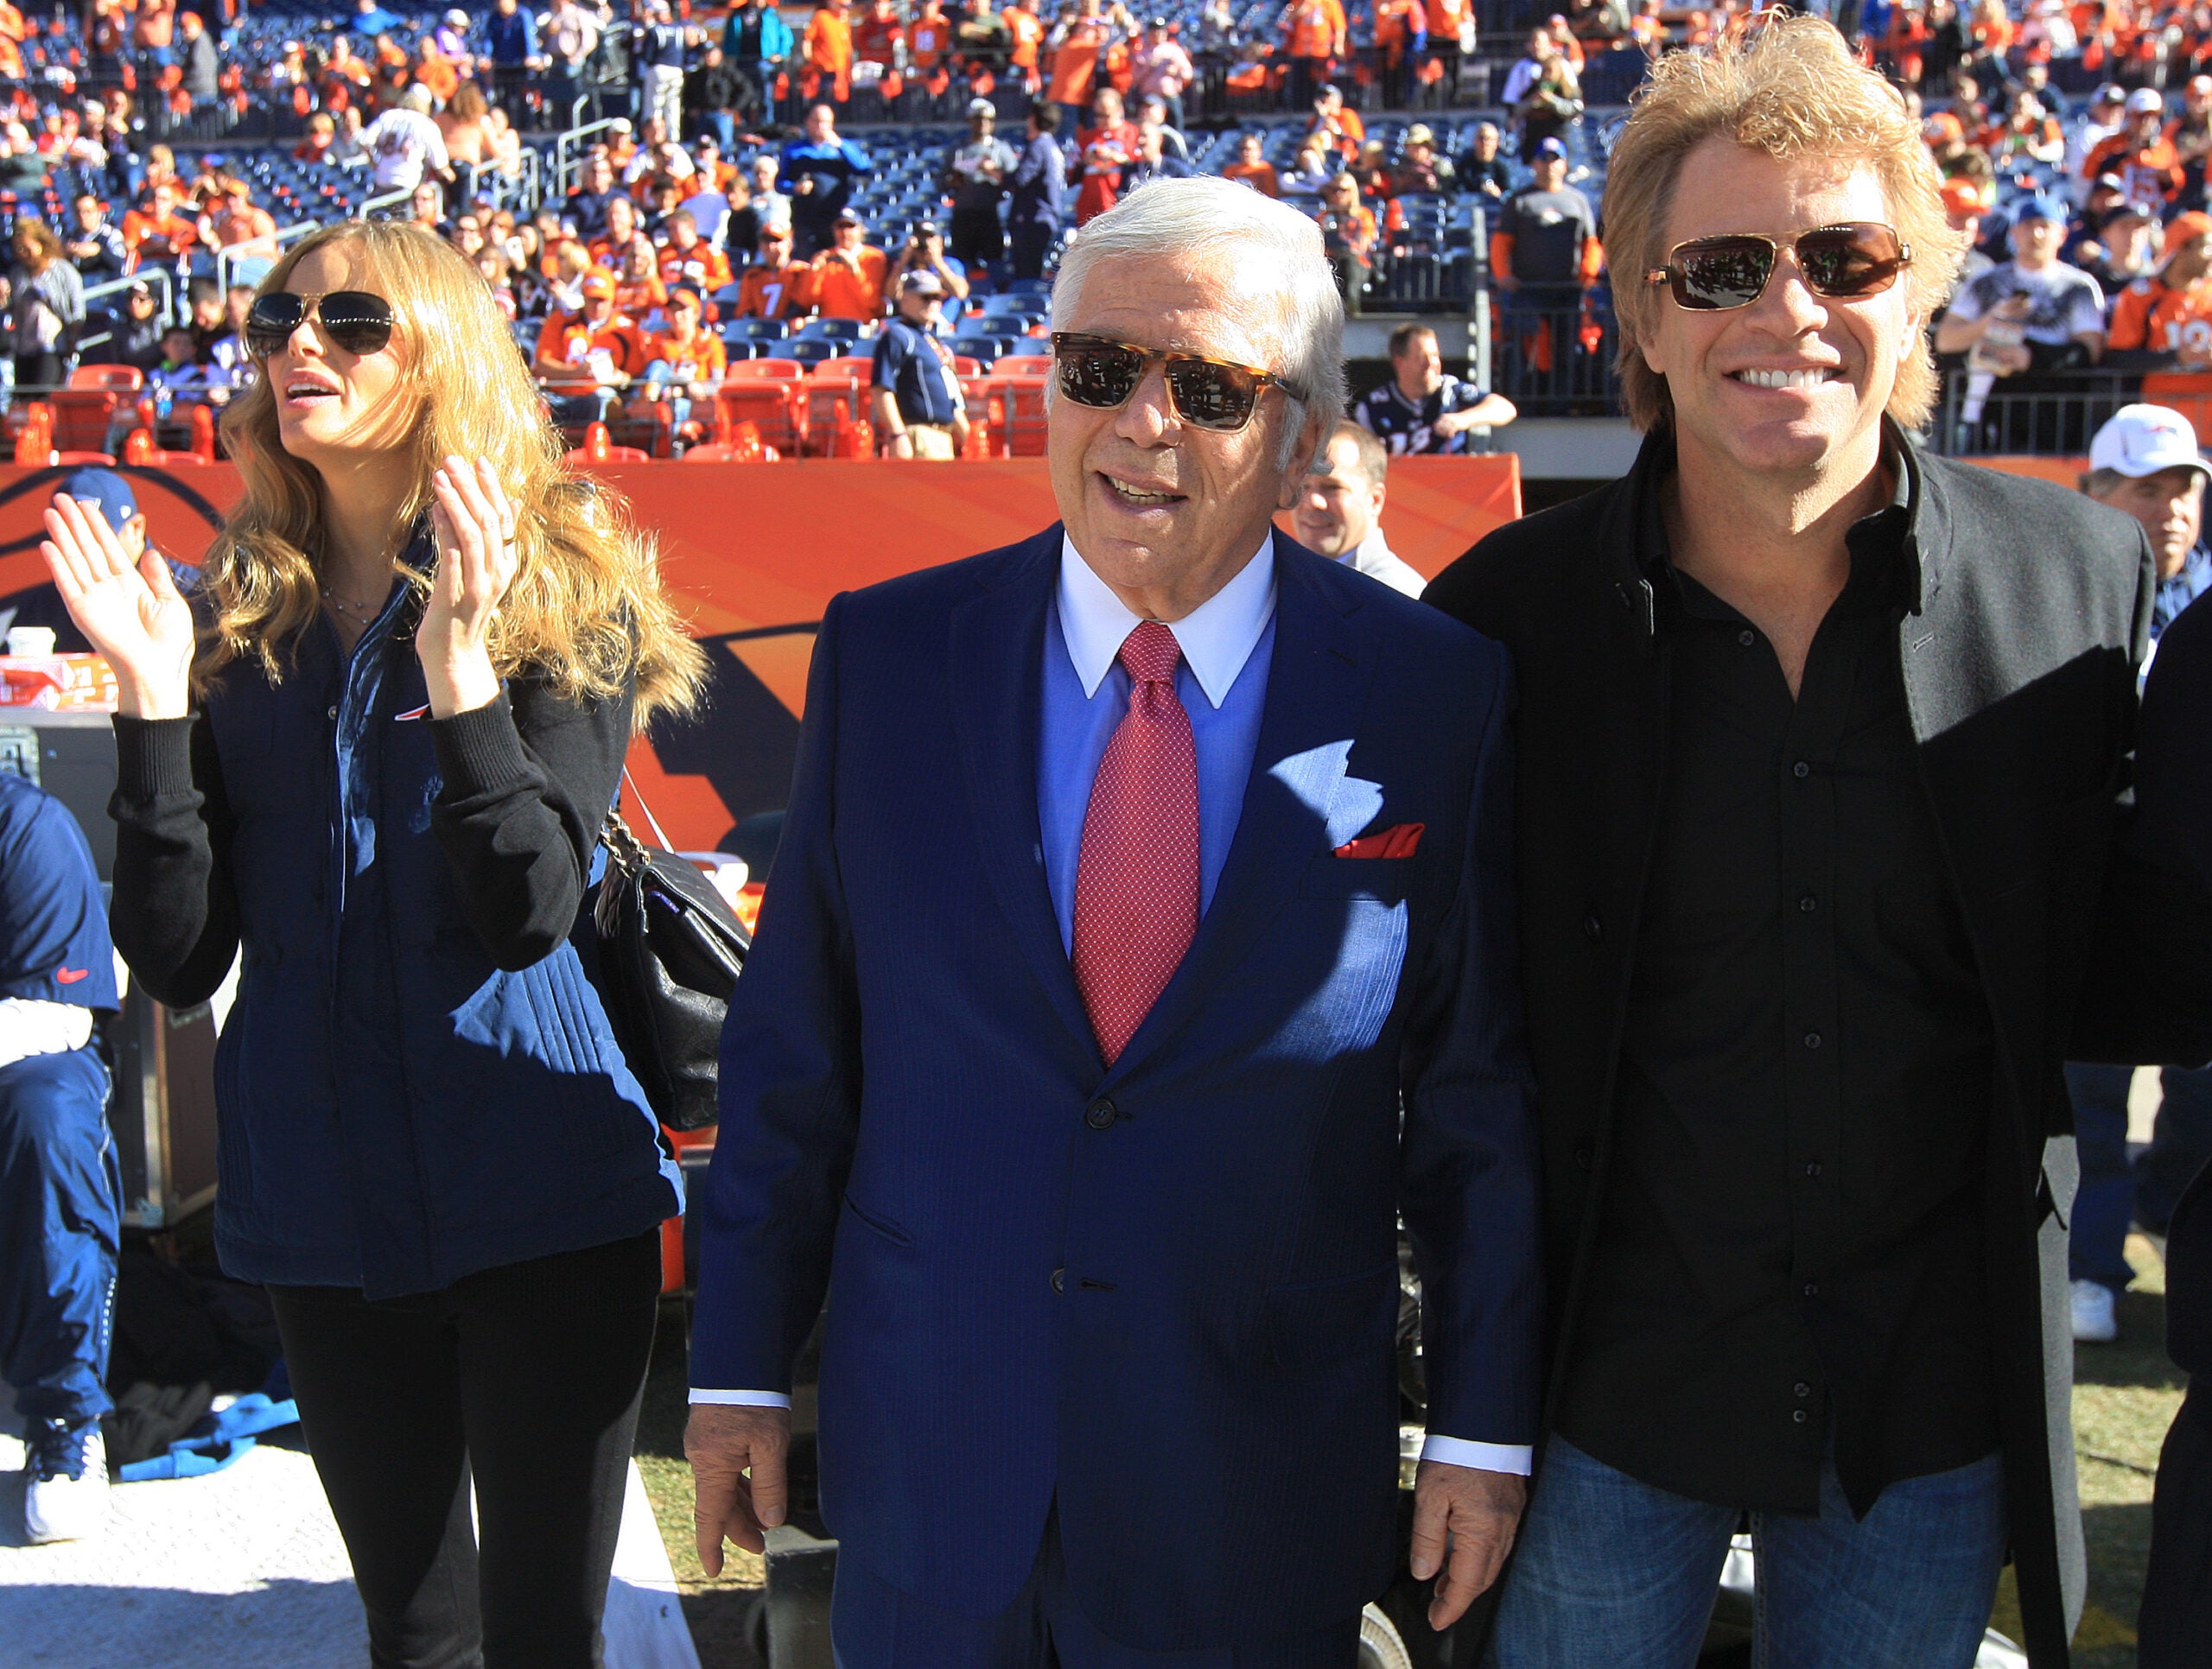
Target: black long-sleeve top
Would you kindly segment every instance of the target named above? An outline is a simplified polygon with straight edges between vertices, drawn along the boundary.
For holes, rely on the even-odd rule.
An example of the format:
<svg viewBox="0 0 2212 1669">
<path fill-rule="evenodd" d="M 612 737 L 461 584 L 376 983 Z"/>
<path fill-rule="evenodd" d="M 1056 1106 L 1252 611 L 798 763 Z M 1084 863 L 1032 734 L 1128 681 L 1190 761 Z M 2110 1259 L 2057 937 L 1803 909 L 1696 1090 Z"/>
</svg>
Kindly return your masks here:
<svg viewBox="0 0 2212 1669">
<path fill-rule="evenodd" d="M 431 826 L 449 859 L 466 918 L 498 967 L 518 969 L 537 961 L 568 934 L 582 905 L 593 847 L 620 777 L 630 733 L 634 689 L 599 702 L 577 704 L 524 676 L 487 706 L 429 723 L 442 784 L 431 808 Z M 118 778 L 111 812 L 119 825 L 111 915 L 116 942 L 137 977 L 156 998 L 178 1006 L 202 1001 L 219 986 L 239 943 L 238 904 L 230 869 L 233 822 L 213 735 L 204 717 L 149 720 L 118 716 Z"/>
</svg>

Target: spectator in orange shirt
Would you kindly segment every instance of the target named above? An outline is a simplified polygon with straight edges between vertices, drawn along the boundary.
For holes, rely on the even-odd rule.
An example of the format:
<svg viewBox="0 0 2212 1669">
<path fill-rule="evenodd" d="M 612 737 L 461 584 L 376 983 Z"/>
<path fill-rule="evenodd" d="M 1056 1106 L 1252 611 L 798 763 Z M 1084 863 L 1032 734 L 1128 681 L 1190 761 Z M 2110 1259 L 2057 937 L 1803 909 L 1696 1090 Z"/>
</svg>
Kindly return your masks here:
<svg viewBox="0 0 2212 1669">
<path fill-rule="evenodd" d="M 690 284 L 709 296 L 734 282 L 727 255 L 699 238 L 695 218 L 690 210 L 678 209 L 669 218 L 669 241 L 659 251 L 658 268 L 662 281 L 673 290 L 678 285 Z"/>
<path fill-rule="evenodd" d="M 1347 23 L 1338 0 L 1292 0 L 1284 15 L 1287 52 L 1291 66 L 1286 90 L 1290 109 L 1302 108 L 1313 101 L 1317 87 L 1329 81 L 1338 60 L 1344 54 Z"/>
<path fill-rule="evenodd" d="M 1258 134 L 1248 133 L 1241 139 L 1238 160 L 1223 168 L 1224 177 L 1243 181 L 1271 199 L 1279 197 L 1281 191 L 1279 176 L 1274 168 L 1265 160 L 1262 138 Z"/>
<path fill-rule="evenodd" d="M 327 111 L 316 111 L 308 117 L 304 137 L 292 153 L 295 159 L 303 162 L 335 165 L 336 159 L 332 151 L 337 133 L 335 120 Z"/>
<path fill-rule="evenodd" d="M 571 396 L 624 388 L 644 375 L 649 355 L 645 336 L 634 322 L 619 313 L 614 303 L 615 282 L 612 274 L 595 270 L 582 280 L 581 309 L 575 314 L 556 313 L 549 316 L 540 333 L 532 370 L 551 391 Z"/>
<path fill-rule="evenodd" d="M 185 258 L 199 240 L 195 224 L 177 211 L 175 187 L 165 181 L 141 193 L 136 206 L 124 217 L 122 232 L 133 270 L 143 263 L 176 263 Z"/>
<path fill-rule="evenodd" d="M 614 297 L 617 312 L 633 320 L 644 320 L 666 305 L 668 292 L 659 276 L 658 251 L 641 232 L 632 238 L 618 274 Z"/>
<path fill-rule="evenodd" d="M 1424 0 L 1427 35 L 1423 65 L 1434 64 L 1434 81 L 1448 98 L 1457 85 L 1464 39 L 1471 42 L 1471 0 Z"/>
<path fill-rule="evenodd" d="M 852 33 L 849 19 L 849 0 L 822 0 L 806 27 L 801 44 L 807 70 L 802 79 L 801 97 L 810 103 L 817 98 L 828 98 L 841 105 L 849 98 L 850 71 L 854 58 Z"/>
<path fill-rule="evenodd" d="M 1382 105 L 1385 109 L 1404 109 L 1411 103 L 1410 68 L 1416 44 L 1426 42 L 1427 16 L 1421 0 L 1376 0 L 1372 9 L 1374 43 L 1377 54 Z"/>
<path fill-rule="evenodd" d="M 671 422 L 677 438 L 687 442 L 704 437 L 702 432 L 689 432 L 693 402 L 710 403 L 726 372 L 726 351 L 720 339 L 702 327 L 703 303 L 697 289 L 683 284 L 671 292 L 667 303 L 668 329 L 650 337 L 642 398 L 650 403 L 665 402 L 671 408 Z"/>
<path fill-rule="evenodd" d="M 2135 280 L 2121 291 L 2113 308 L 2107 344 L 2108 350 L 2144 350 L 2176 354 L 2180 369 L 2193 371 L 2212 369 L 2212 217 L 2197 211 L 2178 215 L 2165 230 L 2163 263 L 2155 273 Z"/>
<path fill-rule="evenodd" d="M 1010 63 L 1020 74 L 1026 89 L 1033 97 L 1042 87 L 1039 70 L 1039 54 L 1047 32 L 1039 15 L 1039 0 L 1017 0 L 1017 3 L 1005 8 L 1000 14 L 1011 39 Z"/>
<path fill-rule="evenodd" d="M 833 243 L 813 259 L 811 300 L 819 316 L 871 320 L 883 317 L 884 284 L 887 262 L 883 251 L 863 242 L 864 225 L 858 213 L 849 208 L 840 211 L 833 222 Z"/>
<path fill-rule="evenodd" d="M 251 202 L 251 188 L 245 181 L 233 179 L 226 182 L 222 201 L 199 221 L 198 232 L 203 245 L 264 257 L 273 262 L 279 251 L 276 242 L 276 226 L 272 216 Z"/>
<path fill-rule="evenodd" d="M 2183 184 L 2183 173 L 2177 149 L 2164 131 L 2164 105 L 2160 93 L 2145 86 L 2129 94 L 2126 105 L 2127 126 L 2088 153 L 2082 175 L 2091 181 L 2109 171 L 2121 177 L 2129 202 L 2160 216 Z"/>
<path fill-rule="evenodd" d="M 788 222 L 770 221 L 760 233 L 756 261 L 744 270 L 739 282 L 739 297 L 731 315 L 741 318 L 790 319 L 803 316 L 813 305 L 813 269 L 809 263 L 792 260 L 792 233 Z"/>
<path fill-rule="evenodd" d="M 1084 0 L 1081 15 L 1064 16 L 1046 41 L 1052 70 L 1048 100 L 1062 108 L 1062 127 L 1075 133 L 1084 125 L 1098 81 L 1099 63 L 1109 33 L 1100 14 L 1099 0 Z"/>
<path fill-rule="evenodd" d="M 1308 119 L 1307 135 L 1319 137 L 1346 160 L 1356 158 L 1366 139 L 1363 120 L 1358 111 L 1347 106 L 1340 87 L 1332 82 L 1322 86 L 1313 100 L 1313 116 Z"/>
</svg>

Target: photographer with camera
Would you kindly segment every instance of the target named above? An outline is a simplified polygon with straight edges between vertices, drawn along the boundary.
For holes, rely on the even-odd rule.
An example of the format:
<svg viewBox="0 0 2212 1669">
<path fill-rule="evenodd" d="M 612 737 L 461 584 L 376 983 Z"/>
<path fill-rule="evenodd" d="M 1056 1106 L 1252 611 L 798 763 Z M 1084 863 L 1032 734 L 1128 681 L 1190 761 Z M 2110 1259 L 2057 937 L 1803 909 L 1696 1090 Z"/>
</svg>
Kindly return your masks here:
<svg viewBox="0 0 2212 1669">
<path fill-rule="evenodd" d="M 949 302 L 964 302 L 969 290 L 965 263 L 947 251 L 943 230 L 933 221 L 917 222 L 884 279 L 884 294 L 894 301 L 900 295 L 900 283 L 909 273 L 927 272 L 936 276 Z"/>
</svg>

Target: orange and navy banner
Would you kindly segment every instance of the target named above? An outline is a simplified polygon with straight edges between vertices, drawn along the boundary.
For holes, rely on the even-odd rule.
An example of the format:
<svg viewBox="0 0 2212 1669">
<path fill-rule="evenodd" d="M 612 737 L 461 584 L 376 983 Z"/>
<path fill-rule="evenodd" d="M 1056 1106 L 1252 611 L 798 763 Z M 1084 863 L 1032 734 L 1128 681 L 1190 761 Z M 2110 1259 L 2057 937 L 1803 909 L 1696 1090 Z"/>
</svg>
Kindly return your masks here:
<svg viewBox="0 0 2212 1669">
<path fill-rule="evenodd" d="M 1024 539 L 1057 519 L 1046 460 L 1033 457 L 946 466 L 828 460 L 761 464 L 659 462 L 594 466 L 594 473 L 627 498 L 636 520 L 661 538 L 666 581 L 714 658 L 709 705 L 699 720 L 660 727 L 632 750 L 632 775 L 660 824 L 680 849 L 715 850 L 739 821 L 785 804 L 815 626 L 836 593 Z M 1423 574 L 1433 576 L 1483 535 L 1521 513 L 1517 459 L 1495 457 L 1394 460 L 1382 525 L 1394 549 Z M 194 468 L 118 468 L 130 482 L 155 544 L 167 555 L 196 562 L 240 489 L 235 468 L 221 463 Z M 38 550 L 41 514 L 67 470 L 0 467 L 0 602 L 47 579 Z"/>
</svg>

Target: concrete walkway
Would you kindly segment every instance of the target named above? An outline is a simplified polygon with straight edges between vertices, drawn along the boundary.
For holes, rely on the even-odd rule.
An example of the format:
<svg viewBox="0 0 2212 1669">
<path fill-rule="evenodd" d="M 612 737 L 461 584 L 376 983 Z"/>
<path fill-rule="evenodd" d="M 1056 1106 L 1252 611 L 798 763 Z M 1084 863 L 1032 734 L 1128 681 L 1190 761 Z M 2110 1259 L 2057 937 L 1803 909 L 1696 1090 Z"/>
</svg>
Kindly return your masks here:
<svg viewBox="0 0 2212 1669">
<path fill-rule="evenodd" d="M 362 1669 L 367 1659 L 363 1620 L 344 1547 L 307 1454 L 261 1445 L 225 1470 L 206 1477 L 115 1487 L 109 1532 L 94 1541 L 41 1546 L 26 1545 L 22 1530 L 22 1449 L 13 1438 L 0 1437 L 0 1660 L 31 1669 Z M 678 1602 L 671 1570 L 634 1464 L 632 1468 L 606 1621 L 607 1669 L 700 1669 Z"/>
</svg>

